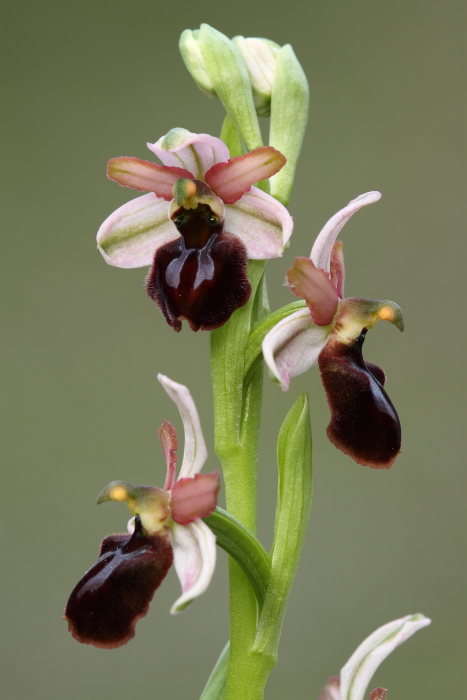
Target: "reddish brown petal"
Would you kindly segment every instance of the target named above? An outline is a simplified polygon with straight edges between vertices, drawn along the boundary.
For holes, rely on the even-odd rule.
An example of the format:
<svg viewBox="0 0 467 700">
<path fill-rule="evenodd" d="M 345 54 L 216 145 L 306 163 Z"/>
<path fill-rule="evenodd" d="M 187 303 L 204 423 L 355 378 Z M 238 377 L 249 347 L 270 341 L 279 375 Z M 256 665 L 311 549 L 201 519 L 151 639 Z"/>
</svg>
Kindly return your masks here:
<svg viewBox="0 0 467 700">
<path fill-rule="evenodd" d="M 296 296 L 304 298 L 310 311 L 312 317 L 315 323 L 320 326 L 325 326 L 330 324 L 337 310 L 338 304 L 338 294 L 336 288 L 326 272 L 320 269 L 317 269 L 311 259 L 304 257 L 296 257 L 293 266 L 288 269 L 286 277 L 291 290 Z"/>
<path fill-rule="evenodd" d="M 376 468 L 390 468 L 400 451 L 401 441 L 401 429 L 397 413 L 380 380 L 384 375 L 383 370 L 377 366 L 365 363 L 362 356 L 362 345 L 366 331 L 365 328 L 353 344 L 347 345 L 331 337 L 319 357 L 318 361 L 332 416 L 327 431 L 328 437 L 333 444 L 360 464 Z"/>
<path fill-rule="evenodd" d="M 217 471 L 206 474 L 197 474 L 193 477 L 180 479 L 177 481 L 172 491 L 171 500 L 171 510 L 174 521 L 182 525 L 185 525 L 195 520 L 209 516 L 213 511 L 217 504 L 217 497 L 220 486 L 220 473 Z"/>
<path fill-rule="evenodd" d="M 205 179 L 211 188 L 225 203 L 234 204 L 257 181 L 271 177 L 279 171 L 286 163 L 286 159 L 284 155 L 270 146 L 265 146 L 256 149 L 242 156 L 238 156 L 230 159 L 226 162 L 220 162 L 211 167 L 205 174 Z"/>
<path fill-rule="evenodd" d="M 173 198 L 172 187 L 179 178 L 192 178 L 192 174 L 183 168 L 163 166 L 158 164 L 132 157 L 119 157 L 109 160 L 107 168 L 107 176 L 122 186 L 130 187 L 139 191 L 147 191 L 154 192 L 157 196 L 169 201 Z"/>
<path fill-rule="evenodd" d="M 165 491 L 171 490 L 175 482 L 175 475 L 177 456 L 175 453 L 178 448 L 178 437 L 175 429 L 170 422 L 164 420 L 158 432 L 166 461 L 167 467 L 166 481 L 164 487 Z"/>
<path fill-rule="evenodd" d="M 342 299 L 344 295 L 345 269 L 343 251 L 343 245 L 341 241 L 336 241 L 332 249 L 330 261 L 330 269 L 331 279 L 337 291 L 339 297 Z"/>
<path fill-rule="evenodd" d="M 68 601 L 65 611 L 65 618 L 68 622 L 70 632 L 79 642 L 109 649 L 121 646 L 133 638 L 137 621 L 147 613 L 150 602 L 156 590 L 166 575 L 173 561 L 172 548 L 167 534 L 145 535 L 138 515 L 135 521 L 135 532 L 131 535 L 110 535 L 103 540 L 99 558 L 75 587 Z"/>
</svg>

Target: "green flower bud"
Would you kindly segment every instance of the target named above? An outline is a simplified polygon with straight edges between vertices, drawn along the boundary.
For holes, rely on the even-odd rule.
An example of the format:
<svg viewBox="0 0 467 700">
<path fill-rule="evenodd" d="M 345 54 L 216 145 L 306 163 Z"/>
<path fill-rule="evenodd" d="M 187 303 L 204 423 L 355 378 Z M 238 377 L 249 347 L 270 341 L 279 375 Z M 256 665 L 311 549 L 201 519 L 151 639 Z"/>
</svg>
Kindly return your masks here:
<svg viewBox="0 0 467 700">
<path fill-rule="evenodd" d="M 201 91 L 209 97 L 218 97 L 215 91 L 205 66 L 204 61 L 199 44 L 199 30 L 191 30 L 187 29 L 182 32 L 179 43 L 179 48 L 183 59 L 188 70 Z"/>
<path fill-rule="evenodd" d="M 270 145 L 284 154 L 287 159 L 287 163 L 281 171 L 271 178 L 271 194 L 284 204 L 288 204 L 294 179 L 296 166 L 300 152 L 308 118 L 309 89 L 305 74 L 291 47 L 289 43 L 281 48 L 277 54 L 275 70 L 275 77 L 272 91 L 271 106 Z"/>
<path fill-rule="evenodd" d="M 240 52 L 230 39 L 207 24 L 202 24 L 199 30 L 192 31 L 186 30 L 182 33 L 180 41 L 180 50 L 188 70 L 199 87 L 207 94 L 219 97 L 246 145 L 248 151 L 262 146 L 262 139 L 253 99 L 252 86 L 247 68 Z"/>
<path fill-rule="evenodd" d="M 265 117 L 270 116 L 271 95 L 275 77 L 276 60 L 277 54 L 281 47 L 273 41 L 263 38 L 246 38 L 242 36 L 236 36 L 232 40 L 241 53 L 246 64 L 252 85 L 254 102 L 257 114 Z"/>
</svg>

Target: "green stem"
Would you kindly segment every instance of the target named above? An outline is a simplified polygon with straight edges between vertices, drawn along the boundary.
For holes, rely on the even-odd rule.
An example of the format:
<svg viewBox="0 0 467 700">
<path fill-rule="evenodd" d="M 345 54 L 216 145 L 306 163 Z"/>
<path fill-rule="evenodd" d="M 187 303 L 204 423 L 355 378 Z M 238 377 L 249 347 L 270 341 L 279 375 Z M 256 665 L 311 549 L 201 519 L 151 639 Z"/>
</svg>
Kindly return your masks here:
<svg viewBox="0 0 467 700">
<path fill-rule="evenodd" d="M 245 350 L 252 327 L 264 311 L 264 299 L 263 288 L 257 293 L 264 271 L 265 261 L 249 261 L 249 277 L 253 292 L 248 303 L 236 311 L 225 325 L 211 333 L 211 365 L 213 381 L 215 419 L 215 450 L 222 464 L 226 491 L 227 510 L 254 534 L 256 528 L 257 506 L 257 453 L 262 387 L 262 370 L 259 363 L 244 384 L 244 362 Z M 248 578 L 237 562 L 229 558 L 230 591 L 230 639 L 231 645 L 229 671 L 227 686 L 227 700 L 237 700 L 249 697 L 243 684 L 248 664 L 248 653 L 254 642 L 256 634 L 257 608 L 255 594 Z"/>
</svg>

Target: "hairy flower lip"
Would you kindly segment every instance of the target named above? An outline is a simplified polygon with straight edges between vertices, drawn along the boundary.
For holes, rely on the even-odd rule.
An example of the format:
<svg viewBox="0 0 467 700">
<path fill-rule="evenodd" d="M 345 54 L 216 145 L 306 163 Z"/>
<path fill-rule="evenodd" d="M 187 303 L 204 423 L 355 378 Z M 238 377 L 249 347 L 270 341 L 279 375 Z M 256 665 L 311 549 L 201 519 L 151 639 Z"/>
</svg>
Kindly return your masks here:
<svg viewBox="0 0 467 700">
<path fill-rule="evenodd" d="M 137 515 L 135 531 L 130 535 L 111 535 L 103 539 L 99 558 L 78 583 L 73 590 L 67 603 L 64 618 L 68 623 L 69 630 L 74 638 L 79 642 L 109 649 L 120 647 L 134 637 L 136 622 L 147 614 L 153 595 L 165 577 L 173 561 L 172 549 L 168 532 L 149 536 L 143 532 L 141 521 Z"/>
<path fill-rule="evenodd" d="M 327 222 L 314 243 L 310 258 L 296 257 L 294 264 L 287 272 L 287 280 L 293 294 L 305 299 L 308 308 L 298 310 L 282 320 L 266 334 L 262 345 L 264 359 L 275 379 L 279 381 L 283 390 L 288 389 L 291 378 L 304 372 L 318 362 L 331 413 L 331 421 L 327 430 L 328 437 L 333 444 L 360 464 L 374 468 L 389 468 L 400 452 L 401 438 L 400 422 L 393 405 L 383 387 L 385 376 L 382 369 L 363 360 L 359 338 L 379 320 L 388 320 L 403 331 L 402 312 L 395 302 L 343 297 L 345 273 L 342 244 L 335 239 L 348 219 L 361 208 L 380 199 L 380 192 L 369 192 L 354 199 Z"/>
<path fill-rule="evenodd" d="M 175 473 L 178 443 L 176 432 L 168 421 L 164 421 L 159 432 L 167 467 L 167 472 L 164 489 L 147 486 L 139 486 L 123 481 L 113 481 L 100 492 L 97 503 L 113 500 L 127 503 L 133 516 L 128 527 L 130 534 L 109 535 L 102 541 L 99 558 L 75 586 L 67 603 L 64 617 L 74 638 L 81 642 L 103 648 L 115 648 L 127 643 L 134 635 L 137 621 L 147 613 L 152 597 L 173 563 L 182 586 L 182 593 L 171 608 L 173 614 L 180 612 L 207 589 L 214 571 L 216 558 L 216 542 L 214 534 L 201 519 L 210 515 L 216 506 L 220 482 L 220 472 L 199 474 L 208 456 L 196 406 L 188 389 L 163 375 L 158 375 L 158 379 L 179 410 L 183 423 L 185 435 L 184 453 L 178 480 Z"/>
<path fill-rule="evenodd" d="M 251 290 L 247 274 L 247 260 L 280 257 L 292 232 L 293 222 L 286 209 L 278 201 L 255 186 L 255 182 L 272 177 L 285 165 L 286 159 L 280 152 L 269 146 L 260 147 L 244 155 L 230 158 L 228 148 L 221 140 L 206 134 L 193 134 L 178 127 L 148 146 L 162 161 L 162 165 L 129 157 L 113 158 L 108 165 L 108 176 L 121 185 L 150 193 L 125 204 L 104 221 L 97 234 L 98 248 L 108 264 L 124 268 L 151 266 L 146 285 L 147 293 L 158 305 L 169 324 L 179 332 L 185 319 L 193 330 L 212 330 L 224 324 L 235 310 L 247 303 Z M 197 243 L 193 249 L 178 226 L 176 213 L 182 205 L 190 221 L 197 218 L 196 210 L 199 204 L 207 205 L 219 220 L 219 231 L 205 231 L 203 252 L 195 254 L 201 247 Z"/>
</svg>

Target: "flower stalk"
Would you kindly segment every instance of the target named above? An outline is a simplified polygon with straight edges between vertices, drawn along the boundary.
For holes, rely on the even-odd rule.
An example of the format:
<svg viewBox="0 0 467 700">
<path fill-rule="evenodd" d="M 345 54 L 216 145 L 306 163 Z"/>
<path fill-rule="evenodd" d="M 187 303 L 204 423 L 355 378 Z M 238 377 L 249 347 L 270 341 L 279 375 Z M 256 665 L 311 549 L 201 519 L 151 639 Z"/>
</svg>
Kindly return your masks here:
<svg viewBox="0 0 467 700">
<path fill-rule="evenodd" d="M 225 484 L 227 510 L 252 532 L 256 532 L 257 504 L 257 441 L 259 429 L 259 416 L 258 405 L 261 400 L 262 373 L 257 368 L 249 379 L 248 388 L 244 382 L 244 356 L 252 325 L 259 310 L 257 291 L 264 273 L 264 261 L 249 261 L 249 277 L 252 290 L 250 301 L 244 306 L 236 311 L 225 325 L 211 333 L 211 367 L 213 383 L 215 422 L 215 449 L 222 465 Z M 256 634 L 257 604 L 254 590 L 243 570 L 231 557 L 229 563 L 230 599 L 230 652 L 229 675 L 227 683 L 227 700 L 243 697 L 237 692 L 245 675 L 245 666 L 247 655 L 254 642 Z"/>
<path fill-rule="evenodd" d="M 103 221 L 97 236 L 98 249 L 107 263 L 120 268 L 149 267 L 145 289 L 176 333 L 182 330 L 182 322 L 194 331 L 210 331 L 210 356 L 214 399 L 215 449 L 223 469 L 227 510 L 216 507 L 220 481 L 219 471 L 201 472 L 208 456 L 197 408 L 188 388 L 159 373 L 158 379 L 183 418 L 184 458 L 177 476 L 178 437 L 175 428 L 166 420 L 158 431 L 167 468 L 164 488 L 114 480 L 101 491 L 97 502 L 126 502 L 132 515 L 126 533 L 108 535 L 102 542 L 98 559 L 73 589 L 64 612 L 71 634 L 80 642 L 108 649 L 124 645 L 134 636 L 136 622 L 147 613 L 152 597 L 173 564 L 183 589 L 171 609 L 172 614 L 181 612 L 209 587 L 216 560 L 216 544 L 229 554 L 230 604 L 230 637 L 204 689 L 200 700 L 263 700 L 266 681 L 276 663 L 283 620 L 305 537 L 312 501 L 312 445 L 308 397 L 302 392 L 284 419 L 277 442 L 278 490 L 273 546 L 269 554 L 256 537 L 258 448 L 262 402 L 264 359 L 272 377 L 287 391 L 291 380 L 317 363 L 331 413 L 327 434 L 332 443 L 359 464 L 387 470 L 401 451 L 400 421 L 385 388 L 386 375 L 381 368 L 363 359 L 362 348 L 367 332 L 380 320 L 387 320 L 403 331 L 402 312 L 395 302 L 344 297 L 344 250 L 337 237 L 350 216 L 382 196 L 374 191 L 358 196 L 331 218 L 317 237 L 309 257 L 297 257 L 285 276 L 291 292 L 301 299 L 270 313 L 265 278 L 266 260 L 283 255 L 294 225 L 287 209 L 308 117 L 308 82 L 290 44 L 282 46 L 263 38 L 228 37 L 205 23 L 197 30 L 184 30 L 179 47 L 187 68 L 203 94 L 220 99 L 226 111 L 220 138 L 175 127 L 148 147 L 161 163 L 124 156 L 110 159 L 106 174 L 121 186 L 145 193 L 126 203 Z M 362 700 L 375 669 L 402 642 L 431 621 L 414 614 L 384 625 L 366 639 L 322 692 L 320 700 Z M 263 146 L 258 116 L 270 117 L 270 145 Z M 369 694 L 372 700 L 385 700 L 387 690 L 377 687 Z"/>
</svg>

